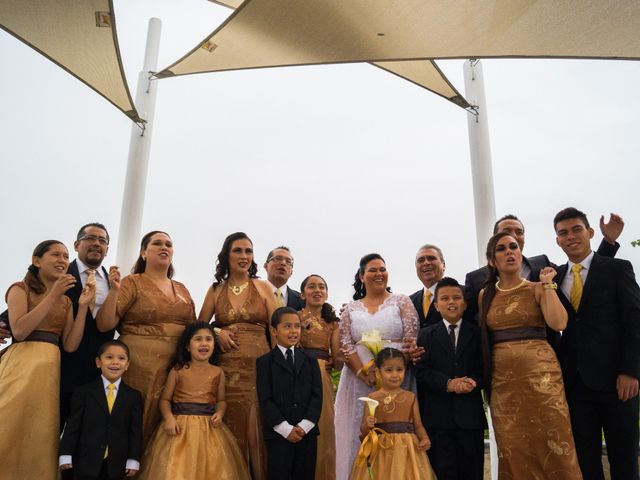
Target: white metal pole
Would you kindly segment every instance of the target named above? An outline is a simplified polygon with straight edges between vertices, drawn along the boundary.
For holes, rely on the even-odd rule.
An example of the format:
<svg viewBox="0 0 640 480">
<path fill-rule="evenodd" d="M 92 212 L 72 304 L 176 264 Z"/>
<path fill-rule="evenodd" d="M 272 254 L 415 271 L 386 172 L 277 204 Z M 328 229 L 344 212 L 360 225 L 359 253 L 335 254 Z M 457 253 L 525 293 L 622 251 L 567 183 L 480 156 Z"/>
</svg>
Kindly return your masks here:
<svg viewBox="0 0 640 480">
<path fill-rule="evenodd" d="M 148 25 L 147 40 L 143 68 L 138 77 L 136 97 L 135 104 L 140 116 L 146 121 L 145 128 L 141 129 L 138 125 L 132 125 L 128 160 L 123 197 L 117 251 L 116 260 L 121 269 L 123 274 L 127 274 L 137 257 L 140 238 L 146 186 L 146 182 L 152 134 L 157 88 L 157 81 L 150 81 L 151 72 L 156 72 L 162 21 L 156 18 L 151 18 Z"/>
<path fill-rule="evenodd" d="M 468 113 L 468 126 L 475 213 L 478 256 L 479 266 L 486 265 L 485 250 L 486 244 L 492 233 L 493 225 L 496 219 L 490 144 L 486 103 L 482 67 L 480 60 L 469 60 L 464 63 L 465 92 L 467 100 L 476 107 L 475 111 L 477 115 Z"/>
<path fill-rule="evenodd" d="M 466 98 L 475 108 L 475 115 L 469 112 L 468 121 L 469 139 L 476 226 L 478 260 L 480 266 L 486 265 L 485 251 L 487 242 L 491 235 L 496 218 L 489 132 L 482 66 L 479 60 L 469 60 L 464 63 L 465 92 Z M 492 422 L 490 408 L 488 414 L 491 473 L 492 480 L 498 480 L 498 463 L 497 446 Z"/>
</svg>

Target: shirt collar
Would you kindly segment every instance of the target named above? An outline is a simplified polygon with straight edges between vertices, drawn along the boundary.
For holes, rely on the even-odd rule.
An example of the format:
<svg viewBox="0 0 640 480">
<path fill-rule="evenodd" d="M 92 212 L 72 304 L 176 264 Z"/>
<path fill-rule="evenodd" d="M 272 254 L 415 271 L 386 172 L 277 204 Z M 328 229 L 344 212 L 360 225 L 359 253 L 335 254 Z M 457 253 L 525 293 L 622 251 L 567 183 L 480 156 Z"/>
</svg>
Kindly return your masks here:
<svg viewBox="0 0 640 480">
<path fill-rule="evenodd" d="M 448 333 L 449 330 L 449 326 L 454 324 L 449 322 L 445 319 L 443 318 L 442 320 L 444 323 Z M 456 324 L 456 331 L 460 331 L 461 326 L 463 321 L 461 318 Z"/>
<path fill-rule="evenodd" d="M 435 289 L 437 285 L 438 281 L 431 286 L 432 287 L 426 288 L 428 287 L 423 287 L 423 292 L 426 293 L 427 289 L 431 294 L 431 298 L 433 299 L 435 295 Z"/>
<path fill-rule="evenodd" d="M 582 266 L 584 270 L 588 271 L 592 262 L 594 256 L 594 252 L 592 250 L 590 253 L 583 261 L 579 262 Z M 573 266 L 575 265 L 575 263 L 569 260 L 568 263 L 568 271 L 571 271 Z"/>
<path fill-rule="evenodd" d="M 292 355 L 294 355 L 295 354 L 294 349 L 294 347 L 287 348 L 279 344 L 277 344 L 277 346 L 280 350 L 283 356 L 286 358 L 286 351 L 290 349 L 292 351 Z"/>
<path fill-rule="evenodd" d="M 277 292 L 278 288 L 279 287 L 274 286 L 271 282 L 267 280 L 267 282 L 271 288 L 274 294 Z M 280 290 L 283 295 L 285 295 L 287 291 L 287 284 L 284 284 L 284 285 L 280 287 Z"/>
<path fill-rule="evenodd" d="M 111 384 L 111 382 L 102 375 L 101 376 L 101 377 L 105 391 L 107 389 L 109 384 Z M 118 378 L 115 382 L 112 383 L 115 385 L 115 390 L 117 391 L 121 382 L 122 378 Z"/>
<path fill-rule="evenodd" d="M 88 266 L 78 258 L 76 261 L 78 266 L 78 270 L 80 274 L 81 274 L 92 268 Z M 99 267 L 93 269 L 96 271 L 96 276 L 103 277 L 103 273 L 99 265 Z"/>
</svg>

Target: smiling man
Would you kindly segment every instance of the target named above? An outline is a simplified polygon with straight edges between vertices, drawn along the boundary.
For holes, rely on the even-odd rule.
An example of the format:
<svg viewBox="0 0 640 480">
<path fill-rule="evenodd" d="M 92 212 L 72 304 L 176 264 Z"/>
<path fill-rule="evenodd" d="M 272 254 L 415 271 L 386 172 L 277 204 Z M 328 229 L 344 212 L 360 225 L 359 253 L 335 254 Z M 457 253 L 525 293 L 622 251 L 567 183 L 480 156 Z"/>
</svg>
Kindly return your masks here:
<svg viewBox="0 0 640 480">
<path fill-rule="evenodd" d="M 277 307 L 285 306 L 293 308 L 297 311 L 304 309 L 304 303 L 298 292 L 288 287 L 286 282 L 291 278 L 293 271 L 294 260 L 288 247 L 284 246 L 279 246 L 269 252 L 264 267 L 267 273 L 267 279 L 271 286 L 275 296 Z"/>
<path fill-rule="evenodd" d="M 416 274 L 424 287 L 410 295 L 410 297 L 418 313 L 420 328 L 422 328 L 442 321 L 442 316 L 435 308 L 433 301 L 436 285 L 444 277 L 445 267 L 445 263 L 441 249 L 435 245 L 429 244 L 424 244 L 418 251 L 415 258 Z"/>
</svg>

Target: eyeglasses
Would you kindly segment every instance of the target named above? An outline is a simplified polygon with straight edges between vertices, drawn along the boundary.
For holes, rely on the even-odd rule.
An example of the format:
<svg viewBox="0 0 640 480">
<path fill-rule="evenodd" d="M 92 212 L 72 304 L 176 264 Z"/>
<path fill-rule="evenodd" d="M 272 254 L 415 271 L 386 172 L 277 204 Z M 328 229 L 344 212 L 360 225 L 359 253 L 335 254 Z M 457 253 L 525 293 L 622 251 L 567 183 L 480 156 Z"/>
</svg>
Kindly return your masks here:
<svg viewBox="0 0 640 480">
<path fill-rule="evenodd" d="M 104 237 L 100 237 L 93 235 L 87 235 L 80 238 L 81 241 L 86 241 L 90 243 L 93 243 L 97 241 L 100 245 L 107 246 L 109 243 L 108 239 Z"/>
<path fill-rule="evenodd" d="M 502 252 L 507 250 L 507 246 L 503 244 L 501 245 L 496 246 L 495 251 L 498 252 Z M 517 243 L 510 243 L 508 246 L 509 250 L 510 250 L 514 251 L 519 249 L 519 247 Z"/>
<path fill-rule="evenodd" d="M 292 267 L 294 263 L 293 259 L 288 257 L 280 256 L 275 256 L 268 260 L 277 263 L 286 263 L 287 265 Z"/>
</svg>

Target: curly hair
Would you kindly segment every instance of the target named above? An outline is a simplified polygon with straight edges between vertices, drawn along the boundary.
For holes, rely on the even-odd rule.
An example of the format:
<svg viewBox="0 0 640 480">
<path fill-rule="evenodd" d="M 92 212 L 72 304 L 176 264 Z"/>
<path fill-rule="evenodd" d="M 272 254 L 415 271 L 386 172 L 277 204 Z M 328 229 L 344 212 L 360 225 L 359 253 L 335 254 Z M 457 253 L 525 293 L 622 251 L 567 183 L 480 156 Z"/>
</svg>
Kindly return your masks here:
<svg viewBox="0 0 640 480">
<path fill-rule="evenodd" d="M 229 272 L 229 257 L 233 243 L 238 240 L 247 239 L 253 247 L 253 243 L 246 233 L 242 232 L 236 232 L 227 236 L 224 241 L 221 250 L 217 256 L 216 267 L 214 276 L 215 280 L 212 287 L 215 287 L 228 278 Z M 251 265 L 248 272 L 250 278 L 257 278 L 257 265 L 254 259 L 252 257 Z"/>
<path fill-rule="evenodd" d="M 170 364 L 169 370 L 173 369 L 178 370 L 185 368 L 189 368 L 189 363 L 192 359 L 191 354 L 188 349 L 191 340 L 197 332 L 204 329 L 209 330 L 215 339 L 214 325 L 204 322 L 198 321 L 193 323 L 188 324 L 182 334 L 179 340 L 176 348 L 176 352 Z M 217 356 L 214 348 L 214 353 L 209 359 L 209 364 L 216 365 Z"/>
<path fill-rule="evenodd" d="M 321 308 L 321 318 L 328 323 L 337 322 L 339 320 L 332 305 L 325 301 Z M 316 277 L 320 279 L 324 284 L 327 291 L 328 291 L 328 287 L 327 283 L 323 277 L 317 274 L 311 274 L 306 277 L 302 282 L 300 287 L 300 291 L 303 292 L 308 282 L 311 277 Z"/>
</svg>

